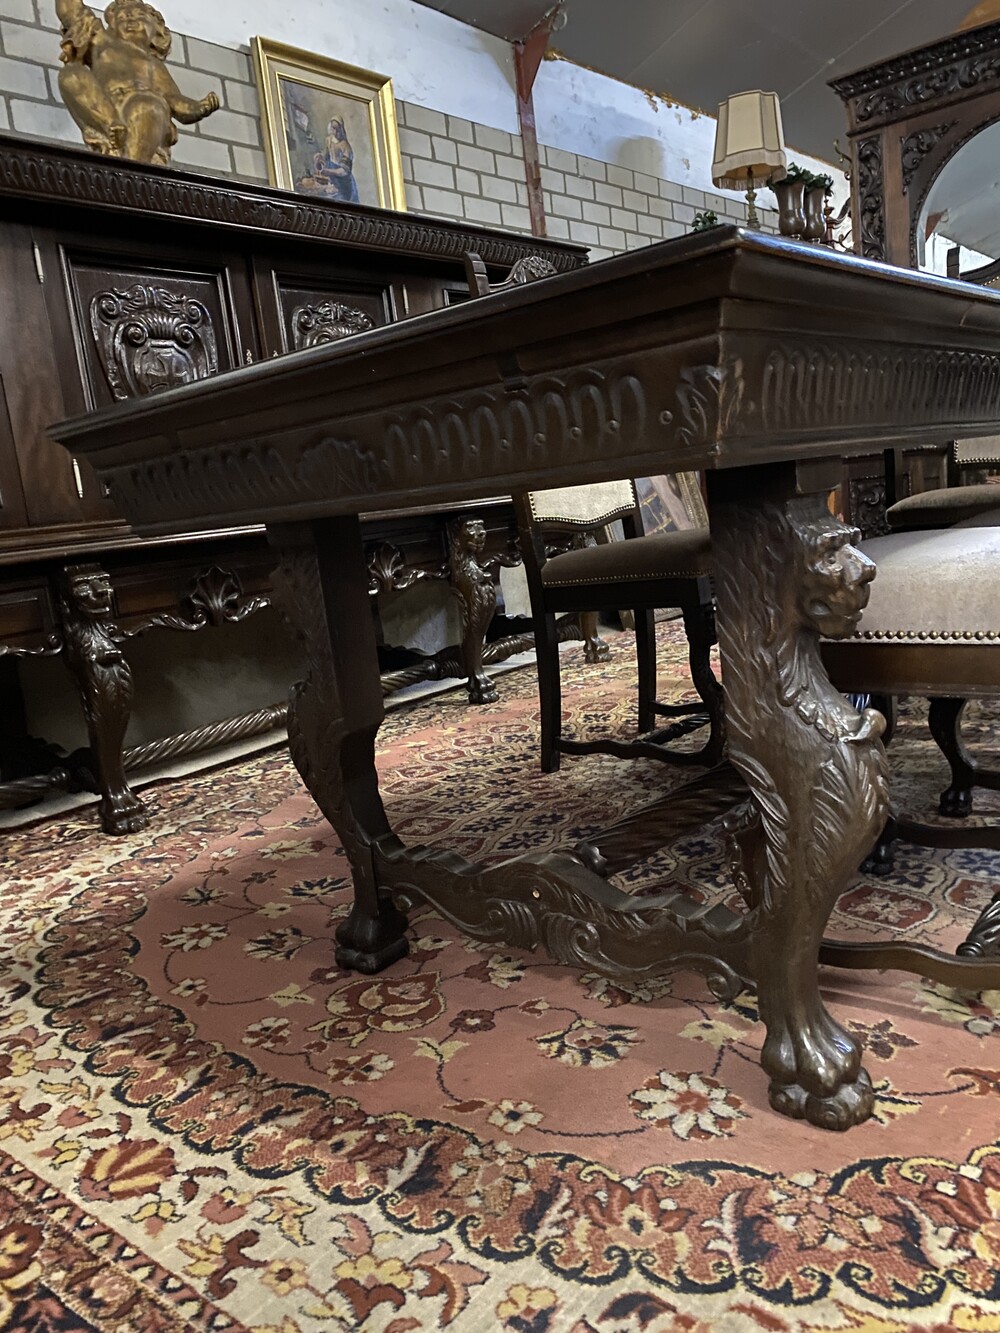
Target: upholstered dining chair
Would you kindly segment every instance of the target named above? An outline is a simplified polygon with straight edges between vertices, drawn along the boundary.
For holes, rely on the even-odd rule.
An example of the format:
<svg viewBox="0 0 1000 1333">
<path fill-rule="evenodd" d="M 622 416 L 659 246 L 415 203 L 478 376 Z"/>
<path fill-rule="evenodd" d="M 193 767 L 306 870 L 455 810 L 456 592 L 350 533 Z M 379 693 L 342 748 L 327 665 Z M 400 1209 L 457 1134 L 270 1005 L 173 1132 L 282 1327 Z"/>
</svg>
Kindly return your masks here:
<svg viewBox="0 0 1000 1333">
<path fill-rule="evenodd" d="M 721 759 L 724 747 L 724 715 L 721 689 L 713 672 L 709 655 L 715 640 L 709 532 L 706 527 L 644 535 L 633 482 L 627 481 L 522 493 L 514 496 L 520 544 L 530 597 L 539 685 L 542 770 L 550 773 L 558 768 L 560 754 L 605 752 L 629 757 L 641 754 L 677 764 L 714 764 Z M 596 610 L 601 607 L 628 609 L 634 613 L 638 678 L 638 733 L 651 733 L 640 740 L 620 741 L 612 738 L 570 739 L 563 734 L 559 661 L 558 615 Z M 679 607 L 687 634 L 691 675 L 700 703 L 669 705 L 656 700 L 655 608 Z M 700 750 L 673 750 L 665 743 L 707 721 L 710 735 Z M 616 520 L 621 522 L 625 539 L 598 543 L 591 534 Z M 654 732 L 657 716 L 674 720 L 674 725 Z M 557 551 L 558 538 L 571 548 Z"/>
<path fill-rule="evenodd" d="M 521 493 L 514 496 L 520 545 L 528 585 L 539 683 L 541 768 L 546 772 L 558 770 L 561 754 L 604 752 L 626 757 L 643 755 L 678 764 L 716 764 L 724 752 L 724 716 L 722 692 L 711 667 L 710 655 L 715 636 L 708 526 L 644 535 L 633 481 L 627 481 Z M 583 616 L 608 606 L 634 613 L 638 679 L 638 740 L 624 741 L 609 737 L 572 739 L 563 735 L 559 657 L 559 616 L 571 614 Z M 690 668 L 699 703 L 665 705 L 656 699 L 655 609 L 679 607 L 688 637 Z M 470 293 L 478 298 L 553 275 L 554 269 L 544 260 L 522 260 L 501 283 L 492 286 L 480 255 L 468 253 L 465 267 Z M 710 734 L 699 750 L 673 749 L 667 743 L 708 722 Z M 620 520 L 625 540 L 599 542 L 595 535 Z M 657 717 L 673 720 L 671 725 L 654 732 Z"/>
<path fill-rule="evenodd" d="M 886 510 L 886 519 L 893 532 L 944 528 L 1000 507 L 1000 488 L 990 483 L 963 484 L 961 477 L 964 469 L 1000 464 L 1000 436 L 991 436 L 952 443 L 947 465 L 948 485 L 897 499 Z M 962 273 L 959 269 L 960 250 L 955 246 L 947 255 L 947 276 L 981 286 L 1000 287 L 1000 260 Z M 895 475 L 899 455 L 897 450 L 886 450 L 887 488 L 891 496 L 898 496 L 901 479 Z"/>
<path fill-rule="evenodd" d="M 823 642 L 823 658 L 834 685 L 845 692 L 869 694 L 875 698 L 921 695 L 946 704 L 1000 694 L 1000 526 L 970 525 L 939 530 L 891 534 L 863 542 L 860 549 L 875 562 L 877 573 L 871 585 L 869 602 L 850 639 Z M 1000 830 L 925 827 L 908 820 L 896 825 L 907 841 L 945 847 L 1000 846 Z M 964 802 L 966 814 L 973 785 L 1000 786 L 1000 781 L 983 782 L 983 775 L 965 755 L 966 767 L 952 765 L 952 786 L 946 794 L 954 807 Z M 878 852 L 884 863 L 888 856 L 884 841 Z M 993 914 L 1000 925 L 1000 908 Z"/>
</svg>

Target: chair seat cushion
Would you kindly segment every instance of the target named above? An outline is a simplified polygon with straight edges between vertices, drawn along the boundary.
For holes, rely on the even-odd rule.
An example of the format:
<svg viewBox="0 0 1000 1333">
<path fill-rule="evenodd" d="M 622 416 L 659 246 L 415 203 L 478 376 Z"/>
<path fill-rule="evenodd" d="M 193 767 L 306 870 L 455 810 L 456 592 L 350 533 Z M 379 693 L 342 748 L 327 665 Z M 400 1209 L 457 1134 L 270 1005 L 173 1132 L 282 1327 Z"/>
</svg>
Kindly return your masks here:
<svg viewBox="0 0 1000 1333">
<path fill-rule="evenodd" d="M 982 512 L 1000 507 L 1000 486 L 988 483 L 936 489 L 905 498 L 890 507 L 886 512 L 886 519 L 892 529 L 944 528 L 954 523 L 974 517 Z"/>
<path fill-rule="evenodd" d="M 1000 528 L 973 526 L 932 531 L 896 533 L 862 542 L 860 549 L 875 562 L 878 571 L 870 587 L 870 599 L 851 641 L 978 643 L 1000 640 Z"/>
<path fill-rule="evenodd" d="M 700 527 L 684 531 L 660 533 L 572 550 L 548 559 L 541 570 L 542 585 L 550 588 L 632 582 L 645 583 L 670 578 L 697 578 L 710 574 L 710 540 L 708 528 Z"/>
</svg>

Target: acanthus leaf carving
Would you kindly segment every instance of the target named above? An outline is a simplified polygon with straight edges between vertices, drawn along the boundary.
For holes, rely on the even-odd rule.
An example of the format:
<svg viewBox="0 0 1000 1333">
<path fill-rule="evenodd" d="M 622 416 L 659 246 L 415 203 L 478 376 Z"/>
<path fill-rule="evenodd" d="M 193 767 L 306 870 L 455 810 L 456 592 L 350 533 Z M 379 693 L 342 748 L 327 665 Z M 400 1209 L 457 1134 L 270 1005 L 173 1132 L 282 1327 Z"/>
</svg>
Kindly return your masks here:
<svg viewBox="0 0 1000 1333">
<path fill-rule="evenodd" d="M 735 425 L 739 417 L 745 390 L 742 361 L 737 359 L 720 365 L 709 364 L 682 368 L 676 395 L 682 424 L 677 431 L 681 443 L 688 449 L 704 449 L 717 453 L 720 441 Z"/>
<path fill-rule="evenodd" d="M 377 546 L 368 558 L 369 580 L 369 591 L 372 595 L 389 592 L 406 590 L 417 582 L 427 579 L 442 580 L 448 578 L 448 566 L 444 562 L 437 570 L 429 570 L 408 566 L 401 550 L 390 543 L 384 542 Z"/>
<path fill-rule="evenodd" d="M 940 140 L 957 123 L 953 121 L 915 131 L 901 139 L 902 192 L 906 194 L 915 173 L 926 156 Z"/>
</svg>

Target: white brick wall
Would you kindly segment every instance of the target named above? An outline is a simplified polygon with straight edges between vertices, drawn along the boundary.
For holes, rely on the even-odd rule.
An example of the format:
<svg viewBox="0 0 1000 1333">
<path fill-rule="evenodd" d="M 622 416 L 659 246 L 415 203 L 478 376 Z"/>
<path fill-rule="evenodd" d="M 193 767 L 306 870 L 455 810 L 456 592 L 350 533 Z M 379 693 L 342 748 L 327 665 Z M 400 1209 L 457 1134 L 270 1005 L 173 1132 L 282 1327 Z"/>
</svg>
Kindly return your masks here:
<svg viewBox="0 0 1000 1333">
<path fill-rule="evenodd" d="M 736 195 L 713 194 L 557 148 L 540 147 L 544 206 L 549 236 L 588 245 L 595 260 L 689 231 L 695 213 L 711 209 L 721 221 L 745 222 L 746 204 Z M 519 136 L 406 102 L 397 102 L 401 152 L 408 207 L 413 211 L 530 233 L 531 227 L 521 143 Z M 169 66 L 181 90 L 195 98 L 215 90 L 222 108 L 195 126 L 180 128 L 172 160 L 181 168 L 267 182 L 266 162 L 261 134 L 259 102 L 248 52 L 175 33 Z M 51 0 L 0 0 L 0 128 L 79 144 L 82 137 L 58 97 L 59 33 Z M 761 209 L 763 225 L 772 230 L 774 214 Z"/>
</svg>

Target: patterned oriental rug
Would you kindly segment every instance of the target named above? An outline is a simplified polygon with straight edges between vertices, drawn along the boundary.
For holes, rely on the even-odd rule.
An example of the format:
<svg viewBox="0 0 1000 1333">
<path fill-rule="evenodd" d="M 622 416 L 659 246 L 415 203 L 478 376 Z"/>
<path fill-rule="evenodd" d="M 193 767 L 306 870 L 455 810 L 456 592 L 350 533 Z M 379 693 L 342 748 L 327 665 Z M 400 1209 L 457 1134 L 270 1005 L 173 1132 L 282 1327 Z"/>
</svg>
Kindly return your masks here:
<svg viewBox="0 0 1000 1333">
<path fill-rule="evenodd" d="M 150 790 L 154 808 L 149 832 L 120 840 L 101 836 L 89 812 L 39 824 L 6 839 L 0 895 L 0 1329 L 5 1333 L 339 1332 L 659 1333 L 1000 1330 L 1000 991 L 965 996 L 902 974 L 826 972 L 826 997 L 841 1020 L 863 1037 L 878 1097 L 875 1119 L 841 1136 L 780 1118 L 768 1108 L 753 995 L 722 1010 L 694 974 L 633 992 L 535 957 L 467 942 L 427 910 L 412 923 L 412 954 L 375 979 L 342 974 L 332 966 L 332 934 L 348 903 L 342 854 L 281 750 Z M 681 780 L 675 770 L 599 757 L 566 760 L 558 776 L 536 772 L 533 671 L 504 678 L 500 704 L 472 710 L 459 692 L 389 715 L 379 760 L 389 812 L 404 838 L 439 840 L 471 856 L 503 858 L 530 846 L 571 844 Z M 990 853 L 901 849 L 894 879 L 851 884 L 833 915 L 834 935 L 956 942 L 994 891 L 998 867 Z M 567 658 L 567 701 L 580 726 L 628 728 L 633 699 L 628 640 L 605 669 Z M 731 895 L 715 823 L 625 877 L 637 890 L 676 875 L 696 898 Z M 928 811 L 945 773 L 914 704 L 892 749 L 902 806 Z M 686 689 L 676 629 L 663 626 L 662 677 Z M 977 712 L 971 730 L 986 748 L 1000 741 L 1000 713 Z"/>
</svg>

